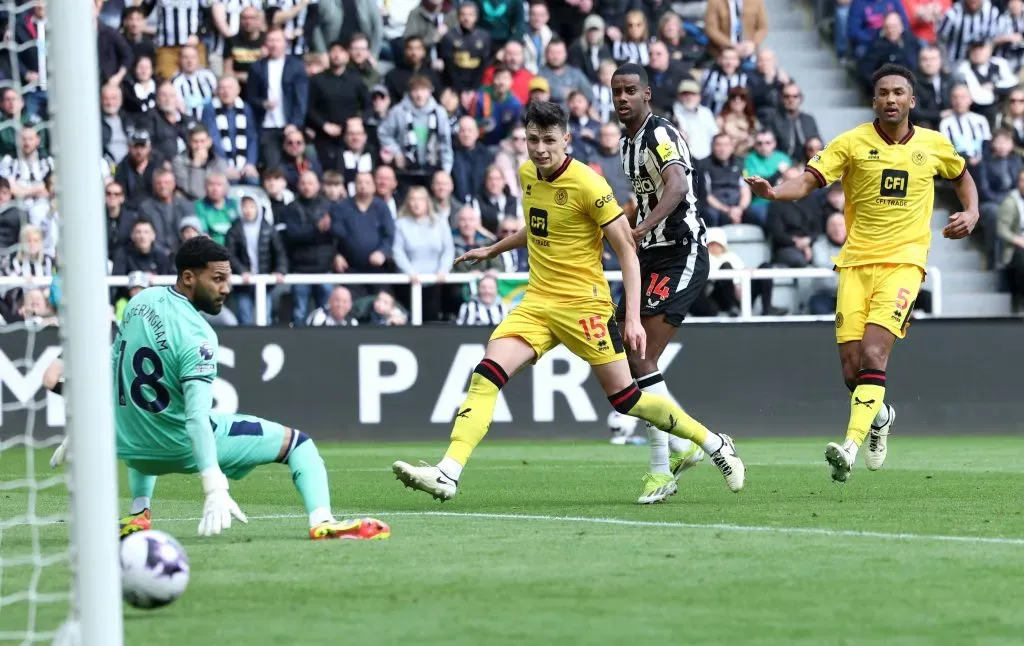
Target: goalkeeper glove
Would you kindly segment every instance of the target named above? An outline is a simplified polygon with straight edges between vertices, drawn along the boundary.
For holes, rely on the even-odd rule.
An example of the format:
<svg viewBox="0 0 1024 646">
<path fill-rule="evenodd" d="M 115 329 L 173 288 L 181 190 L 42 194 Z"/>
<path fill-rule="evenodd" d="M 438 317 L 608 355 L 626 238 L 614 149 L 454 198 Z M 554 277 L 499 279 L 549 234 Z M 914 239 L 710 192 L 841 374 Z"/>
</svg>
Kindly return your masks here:
<svg viewBox="0 0 1024 646">
<path fill-rule="evenodd" d="M 198 534 L 204 536 L 219 535 L 223 529 L 230 529 L 232 516 L 244 523 L 248 522 L 246 516 L 240 509 L 235 501 L 229 496 L 227 478 L 216 466 L 200 473 L 205 495 L 203 517 L 198 526 Z"/>
</svg>

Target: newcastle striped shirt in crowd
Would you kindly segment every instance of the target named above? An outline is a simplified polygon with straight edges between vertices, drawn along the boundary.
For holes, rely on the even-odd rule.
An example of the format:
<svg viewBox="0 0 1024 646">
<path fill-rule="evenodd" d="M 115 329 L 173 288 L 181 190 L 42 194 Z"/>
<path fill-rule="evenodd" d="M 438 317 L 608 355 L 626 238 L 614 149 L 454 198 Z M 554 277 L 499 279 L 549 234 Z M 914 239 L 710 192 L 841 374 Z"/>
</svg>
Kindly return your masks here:
<svg viewBox="0 0 1024 646">
<path fill-rule="evenodd" d="M 500 299 L 489 305 L 484 304 L 476 298 L 461 305 L 456 324 L 471 326 L 477 325 L 484 326 L 496 326 L 503 321 L 507 314 L 507 306 Z"/>
<path fill-rule="evenodd" d="M 213 72 L 207 69 L 198 69 L 192 74 L 180 73 L 173 78 L 171 84 L 182 99 L 186 108 L 186 114 L 196 120 L 201 119 L 204 104 L 213 97 L 217 84 L 217 79 Z"/>
<path fill-rule="evenodd" d="M 992 139 L 990 127 L 986 118 L 977 113 L 969 112 L 963 115 L 951 115 L 941 120 L 939 127 L 939 131 L 951 140 L 955 150 L 961 155 L 968 158 L 981 155 L 984 143 Z"/>
<path fill-rule="evenodd" d="M 678 164 L 684 168 L 686 179 L 686 195 L 675 211 L 656 226 L 639 244 L 641 250 L 685 244 L 694 241 L 703 245 L 704 226 L 697 213 L 693 182 L 693 167 L 688 146 L 676 128 L 670 121 L 651 113 L 633 138 L 624 135 L 620 141 L 620 152 L 623 171 L 631 183 L 637 199 L 637 225 L 649 217 L 663 197 L 665 186 L 661 173 L 667 167 Z"/>
<path fill-rule="evenodd" d="M 285 33 L 288 43 L 286 49 L 286 53 L 297 56 L 304 56 L 309 49 L 309 44 L 306 37 L 307 25 L 315 21 L 311 18 L 319 12 L 318 0 L 310 0 L 308 5 L 287 21 L 281 26 Z M 291 12 L 302 0 L 266 0 L 268 24 L 279 11 Z"/>
<path fill-rule="evenodd" d="M 237 35 L 239 31 L 242 11 L 247 8 L 254 8 L 261 11 L 264 9 L 264 0 L 218 0 L 214 3 L 225 7 L 226 21 L 230 37 Z M 212 38 L 211 53 L 218 54 L 223 54 L 226 37 L 220 32 L 212 21 L 212 12 L 210 34 Z"/>
<path fill-rule="evenodd" d="M 996 55 L 1001 56 L 1009 62 L 1014 72 L 1018 72 L 1024 63 L 1024 42 L 1002 44 L 996 48 Z M 1016 33 L 1024 34 L 1024 11 L 1019 15 L 1015 16 L 1006 11 L 1000 17 L 1000 34 L 1005 35 Z"/>
<path fill-rule="evenodd" d="M 705 71 L 701 84 L 702 103 L 709 108 L 714 115 L 718 115 L 727 103 L 729 90 L 735 87 L 747 87 L 748 79 L 746 73 L 736 72 L 727 76 L 717 65 Z"/>
<path fill-rule="evenodd" d="M 186 44 L 190 36 L 198 36 L 203 21 L 202 12 L 209 3 L 209 0 L 143 0 L 142 7 L 148 17 L 156 8 L 156 28 L 155 43 L 157 47 L 165 47 L 182 46 Z"/>
<path fill-rule="evenodd" d="M 1001 24 L 999 10 L 988 0 L 983 0 L 981 7 L 974 13 L 966 12 L 962 3 L 957 3 L 945 14 L 938 30 L 938 42 L 946 48 L 947 60 L 951 65 L 967 58 L 969 45 L 976 41 L 990 41 L 1000 33 Z"/>
</svg>

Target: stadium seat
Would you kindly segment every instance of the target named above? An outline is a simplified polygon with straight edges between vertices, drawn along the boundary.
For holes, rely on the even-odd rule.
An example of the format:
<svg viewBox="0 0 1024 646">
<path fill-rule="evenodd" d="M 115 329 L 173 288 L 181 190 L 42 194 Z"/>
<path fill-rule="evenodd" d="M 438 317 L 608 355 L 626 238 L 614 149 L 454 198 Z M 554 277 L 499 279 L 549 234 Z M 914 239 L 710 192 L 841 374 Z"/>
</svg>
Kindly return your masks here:
<svg viewBox="0 0 1024 646">
<path fill-rule="evenodd" d="M 759 226 L 747 224 L 732 224 L 720 227 L 726 234 L 726 238 L 730 247 L 736 243 L 757 242 L 761 242 L 765 241 L 763 229 Z"/>
</svg>

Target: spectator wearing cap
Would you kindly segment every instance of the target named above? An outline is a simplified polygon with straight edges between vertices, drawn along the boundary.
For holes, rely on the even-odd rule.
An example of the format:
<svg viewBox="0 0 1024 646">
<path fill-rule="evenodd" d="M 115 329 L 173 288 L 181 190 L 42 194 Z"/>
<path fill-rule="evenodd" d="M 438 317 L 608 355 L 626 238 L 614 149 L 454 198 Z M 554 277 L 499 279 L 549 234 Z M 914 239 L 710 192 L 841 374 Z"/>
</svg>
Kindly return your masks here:
<svg viewBox="0 0 1024 646">
<path fill-rule="evenodd" d="M 805 143 L 812 138 L 820 138 L 820 134 L 815 118 L 811 115 L 801 110 L 803 96 L 800 87 L 792 82 L 784 86 L 782 94 L 783 108 L 765 125 L 775 133 L 778 148 L 795 161 L 803 162 L 807 161 L 805 154 Z"/>
<path fill-rule="evenodd" d="M 228 182 L 226 174 L 214 172 L 207 175 L 205 183 L 205 196 L 195 202 L 195 211 L 196 215 L 202 223 L 203 230 L 216 242 L 223 245 L 226 235 L 232 224 L 239 216 L 239 205 L 236 200 L 227 196 Z"/>
<path fill-rule="evenodd" d="M 1018 84 L 1017 76 L 1006 59 L 992 55 L 992 47 L 987 41 L 975 41 L 968 47 L 968 60 L 960 62 L 956 67 L 954 73 L 958 74 L 969 90 L 973 105 L 972 110 L 986 117 L 990 123 L 994 120 L 1002 101 Z"/>
<path fill-rule="evenodd" d="M 130 299 L 145 289 L 151 286 L 150 275 L 143 271 L 132 271 L 128 275 L 127 293 L 116 300 L 114 313 L 115 319 L 119 324 L 122 320 L 124 312 Z"/>
<path fill-rule="evenodd" d="M 156 168 L 152 174 L 152 197 L 143 200 L 138 208 L 140 217 L 148 220 L 154 228 L 157 246 L 172 251 L 176 250 L 180 243 L 178 236 L 179 226 L 182 219 L 195 213 L 193 203 L 177 194 L 174 173 L 167 168 Z"/>
<path fill-rule="evenodd" d="M 228 169 L 227 163 L 214 155 L 212 138 L 206 127 L 201 124 L 197 124 L 189 131 L 188 140 L 188 150 L 175 158 L 172 165 L 178 192 L 187 199 L 195 201 L 205 197 L 206 178 L 213 173 L 221 174 L 226 176 Z"/>
<path fill-rule="evenodd" d="M 391 107 L 390 94 L 384 85 L 380 84 L 370 88 L 370 108 L 363 113 L 363 122 L 368 139 L 368 147 L 377 153 L 379 146 L 379 138 L 378 133 L 380 124 L 384 121 Z"/>
<path fill-rule="evenodd" d="M 333 42 L 328 52 L 329 68 L 310 79 L 309 94 L 308 124 L 315 133 L 314 142 L 320 162 L 325 169 L 342 170 L 344 163 L 342 156 L 345 146 L 343 139 L 348 119 L 361 116 L 370 106 L 369 91 L 358 75 L 349 71 L 349 53 L 340 42 Z"/>
<path fill-rule="evenodd" d="M 225 43 L 223 54 L 224 76 L 234 76 L 238 81 L 244 94 L 248 78 L 249 70 L 253 64 L 261 58 L 264 41 L 263 22 L 260 10 L 253 5 L 242 9 L 240 13 L 238 33 L 228 38 Z"/>
<path fill-rule="evenodd" d="M 413 77 L 423 77 L 430 81 L 431 91 L 442 86 L 436 72 L 431 68 L 427 55 L 427 49 L 422 38 L 418 36 L 409 36 L 404 40 L 404 54 L 402 59 L 396 63 L 394 68 L 384 76 L 384 84 L 388 91 L 391 103 L 396 105 L 402 101 L 408 91 L 410 82 Z"/>
<path fill-rule="evenodd" d="M 764 0 L 745 0 L 741 3 L 735 3 L 728 0 L 709 0 L 705 12 L 705 32 L 708 38 L 710 53 L 715 57 L 723 49 L 731 46 L 736 48 L 741 60 L 752 62 L 758 47 L 760 47 L 768 33 L 768 17 Z"/>
<path fill-rule="evenodd" d="M 482 188 L 487 167 L 494 162 L 494 155 L 479 140 L 479 130 L 476 122 L 471 116 L 464 116 L 459 121 L 459 125 L 451 175 L 454 183 L 455 197 L 460 201 L 467 204 Z"/>
<path fill-rule="evenodd" d="M 123 109 L 123 100 L 121 88 L 115 85 L 104 85 L 101 89 L 101 132 L 104 158 L 116 166 L 127 155 L 129 147 L 129 134 L 133 128 L 133 124 L 127 113 Z"/>
<path fill-rule="evenodd" d="M 374 55 L 371 51 L 369 39 L 363 33 L 357 33 L 350 41 L 348 47 L 351 68 L 363 81 L 367 88 L 373 88 L 381 83 L 382 77 L 377 67 L 377 62 Z"/>
<path fill-rule="evenodd" d="M 353 314 L 353 298 L 350 290 L 344 286 L 338 285 L 333 288 L 326 306 L 314 310 L 307 319 L 306 324 L 311 327 L 328 326 L 358 326 L 359 322 Z"/>
<path fill-rule="evenodd" d="M 526 31 L 522 39 L 524 54 L 524 67 L 535 75 L 540 73 L 540 69 L 544 66 L 546 49 L 554 35 L 548 24 L 550 20 L 550 14 L 547 4 L 542 2 L 536 2 L 529 5 Z"/>
<path fill-rule="evenodd" d="M 497 55 L 498 63 L 508 68 L 512 74 L 512 92 L 524 106 L 530 101 L 530 85 L 534 75 L 524 68 L 524 60 L 523 47 L 521 43 L 513 40 L 506 43 Z M 487 86 L 492 84 L 496 66 L 491 66 L 484 72 L 483 84 Z"/>
<path fill-rule="evenodd" d="M 526 26 L 524 3 L 517 0 L 488 0 L 487 9 L 481 16 L 479 23 L 480 28 L 491 34 L 495 50 L 502 49 L 508 42 L 520 42 L 524 38 Z M 522 58 L 518 63 L 522 67 Z M 519 50 L 521 54 L 521 44 Z"/>
<path fill-rule="evenodd" d="M 433 86 L 429 78 L 417 76 L 410 79 L 408 96 L 392 109 L 379 129 L 381 148 L 380 156 L 384 163 L 394 163 L 404 181 L 425 185 L 429 182 L 429 178 L 438 170 L 452 171 L 453 155 L 451 132 L 447 115 L 443 108 L 432 97 Z"/>
<path fill-rule="evenodd" d="M 167 249 L 157 244 L 156 233 L 153 223 L 145 218 L 139 218 L 133 224 L 131 231 L 130 244 L 119 248 L 114 257 L 112 271 L 112 275 L 127 275 L 132 272 L 138 271 L 153 275 L 172 275 L 174 271 Z"/>
<path fill-rule="evenodd" d="M 298 184 L 298 194 L 293 202 L 286 208 L 282 220 L 282 237 L 287 251 L 289 272 L 297 274 L 317 274 L 330 273 L 335 258 L 337 241 L 332 228 L 333 222 L 326 199 L 320 193 L 320 181 L 313 171 L 306 171 L 301 174 Z M 293 302 L 292 323 L 298 326 L 302 326 L 309 312 L 309 301 L 312 296 L 318 306 L 323 306 L 327 301 L 331 285 L 315 284 L 295 284 L 292 289 Z"/>
<path fill-rule="evenodd" d="M 549 81 L 542 76 L 537 76 L 532 79 L 529 84 L 529 99 L 525 105 L 529 105 L 529 102 L 534 100 L 541 101 L 551 101 L 551 87 Z"/>
<path fill-rule="evenodd" d="M 108 257 L 112 260 L 116 249 L 128 243 L 130 239 L 132 225 L 139 214 L 125 208 L 125 188 L 116 182 L 112 182 L 105 187 L 105 206 L 108 248 Z"/>
<path fill-rule="evenodd" d="M 134 130 L 129 137 L 129 146 L 128 153 L 123 162 L 118 164 L 112 180 L 124 187 L 125 206 L 135 211 L 143 201 L 152 195 L 152 182 L 154 170 L 161 166 L 154 158 L 153 149 L 150 142 L 150 134 L 145 130 Z"/>
<path fill-rule="evenodd" d="M 375 184 L 371 173 L 361 172 L 356 175 L 354 194 L 331 208 L 333 232 L 338 242 L 338 255 L 340 259 L 335 261 L 335 270 L 357 273 L 375 273 L 387 271 L 393 267 L 391 260 L 395 234 L 395 221 L 384 202 L 375 196 Z"/>
<path fill-rule="evenodd" d="M 581 70 L 568 64 L 568 56 L 565 42 L 561 40 L 552 40 L 548 45 L 545 51 L 546 64 L 539 74 L 549 82 L 550 100 L 560 104 L 564 107 L 567 107 L 569 94 L 573 91 L 579 91 L 587 98 L 588 102 L 592 102 L 593 98 L 589 81 Z"/>
<path fill-rule="evenodd" d="M 689 78 L 681 82 L 678 87 L 678 99 L 673 106 L 672 113 L 674 121 L 687 141 L 691 156 L 696 162 L 710 157 L 713 138 L 719 131 L 715 116 L 710 109 L 701 104 L 700 84 L 696 81 Z"/>
<path fill-rule="evenodd" d="M 491 54 L 491 36 L 477 26 L 480 11 L 474 2 L 465 2 L 457 8 L 458 24 L 443 37 L 439 46 L 439 55 L 444 62 L 444 77 L 448 85 L 457 91 L 468 90 L 475 90 L 481 86 L 485 63 L 489 61 Z"/>
<path fill-rule="evenodd" d="M 282 30 L 275 29 L 267 33 L 265 38 L 266 56 L 253 64 L 249 69 L 249 77 L 246 87 L 246 101 L 254 111 L 254 115 L 261 131 L 260 140 L 260 159 L 269 167 L 280 165 L 282 156 L 282 139 L 290 132 L 300 131 L 304 126 L 307 114 L 308 78 L 303 63 L 296 57 L 286 55 L 286 42 Z"/>
<path fill-rule="evenodd" d="M 653 111 L 660 115 L 665 116 L 671 114 L 679 85 L 683 80 L 690 77 L 686 68 L 681 64 L 674 63 L 670 58 L 667 46 L 658 40 L 649 45 L 649 63 L 647 69 L 649 84 L 651 88 L 651 98 L 650 103 Z"/>
<path fill-rule="evenodd" d="M 244 196 L 241 202 L 241 217 L 233 222 L 227 232 L 224 244 L 228 250 L 232 271 L 242 277 L 244 285 L 237 287 L 234 291 L 238 320 L 241 325 L 255 325 L 255 288 L 248 285 L 252 275 L 273 274 L 279 284 L 288 270 L 287 253 L 281 236 L 272 224 L 260 215 L 258 204 L 251 196 Z M 272 320 L 272 298 L 268 288 L 266 305 L 267 321 Z"/>
<path fill-rule="evenodd" d="M 583 26 L 583 35 L 569 47 L 568 58 L 569 64 L 581 70 L 591 83 L 598 82 L 598 70 L 602 61 L 612 59 L 611 51 L 605 41 L 605 22 L 599 15 L 591 14 L 585 20 Z"/>
</svg>

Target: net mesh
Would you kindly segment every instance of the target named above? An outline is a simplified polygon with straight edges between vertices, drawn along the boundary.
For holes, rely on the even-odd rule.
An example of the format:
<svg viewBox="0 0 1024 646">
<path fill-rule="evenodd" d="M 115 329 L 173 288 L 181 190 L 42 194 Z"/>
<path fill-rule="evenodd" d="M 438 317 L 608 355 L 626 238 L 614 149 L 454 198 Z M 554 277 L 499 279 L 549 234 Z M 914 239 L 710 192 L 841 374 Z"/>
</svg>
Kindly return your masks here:
<svg viewBox="0 0 1024 646">
<path fill-rule="evenodd" d="M 51 469 L 48 463 L 53 450 L 63 439 L 63 400 L 42 388 L 44 371 L 60 353 L 60 341 L 55 330 L 48 280 L 56 271 L 57 212 L 52 203 L 49 181 L 55 178 L 49 123 L 57 111 L 45 107 L 47 67 L 45 8 L 43 0 L 0 0 L 0 25 L 3 35 L 0 57 L 0 175 L 12 185 L 12 200 L 0 204 L 0 274 L 6 277 L 0 289 L 6 307 L 0 305 L 5 323 L 0 324 L 0 545 L 0 642 L 25 644 L 50 643 L 73 611 L 72 591 L 73 559 L 67 528 L 69 479 L 64 469 Z M 41 147 L 32 151 L 33 130 Z"/>
</svg>

